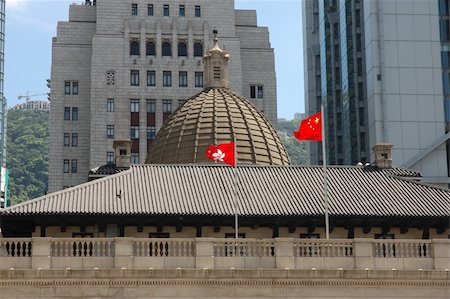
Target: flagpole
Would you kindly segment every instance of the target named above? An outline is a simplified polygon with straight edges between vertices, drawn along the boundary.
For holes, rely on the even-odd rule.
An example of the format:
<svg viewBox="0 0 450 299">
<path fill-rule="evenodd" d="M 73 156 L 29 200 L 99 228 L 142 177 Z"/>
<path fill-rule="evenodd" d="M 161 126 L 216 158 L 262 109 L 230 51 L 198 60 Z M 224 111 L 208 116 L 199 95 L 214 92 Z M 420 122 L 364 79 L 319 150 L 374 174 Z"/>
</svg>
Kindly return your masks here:
<svg viewBox="0 0 450 299">
<path fill-rule="evenodd" d="M 325 209 L 325 223 L 326 235 L 326 239 L 329 239 L 329 221 L 328 208 L 327 187 L 327 175 L 326 160 L 327 154 L 326 156 L 325 133 L 325 119 L 324 106 L 322 102 L 321 107 L 321 111 L 322 133 L 322 141 L 323 173 L 323 180 L 324 188 L 323 193 Z"/>
<path fill-rule="evenodd" d="M 235 215 L 235 235 L 236 241 L 239 237 L 238 228 L 238 215 L 239 211 L 238 198 L 238 181 L 237 162 L 238 162 L 237 155 L 237 150 L 236 135 L 234 131 L 233 135 L 234 139 L 234 157 L 235 161 L 234 170 L 234 195 Z"/>
</svg>

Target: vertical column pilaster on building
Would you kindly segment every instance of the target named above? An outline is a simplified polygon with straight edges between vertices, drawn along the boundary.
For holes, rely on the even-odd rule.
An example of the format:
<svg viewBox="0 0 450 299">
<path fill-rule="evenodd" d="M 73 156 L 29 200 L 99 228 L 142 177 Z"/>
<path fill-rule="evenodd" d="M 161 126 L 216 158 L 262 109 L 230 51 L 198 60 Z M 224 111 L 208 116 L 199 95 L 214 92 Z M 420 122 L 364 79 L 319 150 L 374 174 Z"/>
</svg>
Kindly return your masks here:
<svg viewBox="0 0 450 299">
<path fill-rule="evenodd" d="M 51 239 L 53 238 L 47 237 L 33 237 L 32 240 L 32 265 L 31 265 L 33 269 L 51 269 Z"/>
<path fill-rule="evenodd" d="M 178 57 L 178 23 L 176 19 L 174 18 L 172 22 L 172 57 L 173 59 L 177 59 Z M 172 76 L 172 80 L 176 77 L 175 74 L 175 72 L 173 72 Z"/>
<path fill-rule="evenodd" d="M 293 238 L 275 238 L 275 250 L 276 264 L 276 268 L 281 269 L 289 268 L 291 269 L 295 268 L 294 260 L 293 247 Z"/>
<path fill-rule="evenodd" d="M 157 59 L 161 59 L 162 57 L 162 37 L 161 26 L 161 22 L 158 21 L 156 24 L 156 57 Z"/>
<path fill-rule="evenodd" d="M 195 240 L 196 252 L 196 268 L 199 269 L 207 268 L 210 269 L 214 269 L 215 265 L 214 260 L 214 238 L 196 238 Z"/>
<path fill-rule="evenodd" d="M 140 163 L 145 163 L 145 161 L 147 154 L 148 149 L 147 148 L 147 128 L 146 97 L 145 98 L 146 94 L 147 93 L 143 92 L 141 94 L 139 116 L 139 150 L 139 157 Z M 145 68 L 142 72 L 144 77 L 145 75 L 146 77 L 146 71 Z"/>
<path fill-rule="evenodd" d="M 140 56 L 142 62 L 146 57 L 146 27 L 145 21 L 141 21 L 140 24 Z"/>
<path fill-rule="evenodd" d="M 115 247 L 114 266 L 116 268 L 122 268 L 133 269 L 134 265 L 133 258 L 133 246 L 134 238 L 122 237 L 115 237 L 114 240 Z"/>
<path fill-rule="evenodd" d="M 155 109 L 156 110 L 155 117 L 156 118 L 155 121 L 156 132 L 158 132 L 161 128 L 163 124 L 163 107 L 162 103 L 163 99 L 157 99 L 155 105 L 156 106 Z"/>
<path fill-rule="evenodd" d="M 203 24 L 203 49 L 209 49 L 213 46 L 212 45 L 211 43 L 210 45 L 209 36 L 211 32 L 210 31 L 210 27 L 208 22 L 206 21 L 204 21 Z"/>
<path fill-rule="evenodd" d="M 188 22 L 188 38 L 187 45 L 188 49 L 187 50 L 188 58 L 193 58 L 194 56 L 193 48 L 194 42 L 193 26 L 193 22 L 191 20 L 189 21 Z"/>
<path fill-rule="evenodd" d="M 432 255 L 434 262 L 434 270 L 439 270 L 450 269 L 450 240 L 448 239 L 433 239 L 432 242 Z"/>
<path fill-rule="evenodd" d="M 355 238 L 353 242 L 354 246 L 355 268 L 356 269 L 374 269 L 373 245 L 372 239 L 359 238 Z"/>
<path fill-rule="evenodd" d="M 129 52 L 130 34 L 130 26 L 129 21 L 125 21 L 124 24 L 124 39 L 125 41 L 124 46 L 125 48 L 123 52 L 124 54 L 124 61 L 128 61 L 129 55 L 130 50 Z"/>
</svg>

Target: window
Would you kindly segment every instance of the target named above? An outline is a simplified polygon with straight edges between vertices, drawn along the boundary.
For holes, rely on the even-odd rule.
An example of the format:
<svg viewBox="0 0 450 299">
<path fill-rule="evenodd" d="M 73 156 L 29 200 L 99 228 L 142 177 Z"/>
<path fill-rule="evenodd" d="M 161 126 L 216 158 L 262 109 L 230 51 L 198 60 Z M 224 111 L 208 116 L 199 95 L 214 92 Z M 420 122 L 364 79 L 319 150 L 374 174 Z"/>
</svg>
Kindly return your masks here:
<svg viewBox="0 0 450 299">
<path fill-rule="evenodd" d="M 198 42 L 194 44 L 194 57 L 202 57 L 203 55 L 203 45 L 200 43 Z"/>
<path fill-rule="evenodd" d="M 72 110 L 72 121 L 77 121 L 78 119 L 78 109 L 77 107 L 73 107 Z"/>
<path fill-rule="evenodd" d="M 70 146 L 70 134 L 68 133 L 64 133 L 64 146 L 66 147 Z"/>
<path fill-rule="evenodd" d="M 261 85 L 251 85 L 250 88 L 250 98 L 253 99 L 262 99 L 263 97 L 263 86 Z"/>
<path fill-rule="evenodd" d="M 107 138 L 114 138 L 114 125 L 107 125 Z"/>
<path fill-rule="evenodd" d="M 78 145 L 78 133 L 72 133 L 72 147 L 77 147 Z"/>
<path fill-rule="evenodd" d="M 185 5 L 180 5 L 179 8 L 179 16 L 181 17 L 185 17 Z"/>
<path fill-rule="evenodd" d="M 155 113 L 156 111 L 156 101 L 154 100 L 147 100 L 146 102 L 147 113 Z"/>
<path fill-rule="evenodd" d="M 67 159 L 66 158 L 63 162 L 63 172 L 65 173 L 69 173 L 70 163 L 71 162 Z"/>
<path fill-rule="evenodd" d="M 131 153 L 131 163 L 134 164 L 139 164 L 139 153 Z"/>
<path fill-rule="evenodd" d="M 153 4 L 148 4 L 148 16 L 153 16 L 154 14 Z"/>
<path fill-rule="evenodd" d="M 154 140 L 156 136 L 156 131 L 155 126 L 148 126 L 147 129 L 147 139 L 150 140 Z"/>
<path fill-rule="evenodd" d="M 64 120 L 70 120 L 70 107 L 65 107 L 64 112 Z"/>
<path fill-rule="evenodd" d="M 221 71 L 220 66 L 214 66 L 213 68 L 213 72 L 214 80 L 220 80 L 221 78 Z"/>
<path fill-rule="evenodd" d="M 166 87 L 170 87 L 172 84 L 171 71 L 163 71 L 163 86 Z"/>
<path fill-rule="evenodd" d="M 181 57 L 186 57 L 187 55 L 187 48 L 186 43 L 182 42 L 181 41 L 178 45 L 178 56 Z"/>
<path fill-rule="evenodd" d="M 169 5 L 167 4 L 166 3 L 163 7 L 163 16 L 168 16 L 170 15 L 169 10 Z"/>
<path fill-rule="evenodd" d="M 131 140 L 134 140 L 139 139 L 139 127 L 137 126 L 131 126 L 130 131 L 130 136 Z"/>
<path fill-rule="evenodd" d="M 130 85 L 133 86 L 139 86 L 139 70 L 131 70 L 130 75 Z"/>
<path fill-rule="evenodd" d="M 72 159 L 71 162 L 71 173 L 77 173 L 77 159 Z"/>
<path fill-rule="evenodd" d="M 78 95 L 78 82 L 72 82 L 72 94 L 74 95 Z"/>
<path fill-rule="evenodd" d="M 109 164 L 114 164 L 114 152 L 110 151 L 107 152 L 107 156 L 106 163 Z"/>
<path fill-rule="evenodd" d="M 195 6 L 195 17 L 201 17 L 201 7 L 199 6 Z"/>
<path fill-rule="evenodd" d="M 155 71 L 147 71 L 147 86 L 156 86 L 156 78 Z"/>
<path fill-rule="evenodd" d="M 139 112 L 140 110 L 139 100 L 137 99 L 133 99 L 131 100 L 130 101 L 130 112 Z"/>
<path fill-rule="evenodd" d="M 188 100 L 180 100 L 182 99 L 178 100 L 178 105 L 180 106 L 184 105 L 187 101 Z"/>
<path fill-rule="evenodd" d="M 172 111 L 172 100 L 163 100 L 163 113 L 171 113 Z"/>
<path fill-rule="evenodd" d="M 156 51 L 155 44 L 153 41 L 149 41 L 148 43 L 147 41 L 146 48 L 146 55 L 149 56 L 154 56 L 156 55 Z"/>
<path fill-rule="evenodd" d="M 133 56 L 139 56 L 140 54 L 140 45 L 138 41 L 131 41 L 130 44 L 130 55 Z"/>
<path fill-rule="evenodd" d="M 114 112 L 114 100 L 113 98 L 109 98 L 108 100 L 107 98 L 107 112 Z"/>
<path fill-rule="evenodd" d="M 162 56 L 169 56 L 173 55 L 171 53 L 171 44 L 168 42 L 164 42 L 162 45 Z"/>
<path fill-rule="evenodd" d="M 195 87 L 203 87 L 203 72 L 195 72 Z"/>
<path fill-rule="evenodd" d="M 138 15 L 138 4 L 131 4 L 131 15 L 136 16 Z"/>
<path fill-rule="evenodd" d="M 70 82 L 65 82 L 65 87 L 64 91 L 65 95 L 69 95 L 71 94 L 70 90 L 71 92 Z"/>
<path fill-rule="evenodd" d="M 180 71 L 179 74 L 179 87 L 186 87 L 188 86 L 187 79 L 187 72 L 185 71 Z"/>
</svg>

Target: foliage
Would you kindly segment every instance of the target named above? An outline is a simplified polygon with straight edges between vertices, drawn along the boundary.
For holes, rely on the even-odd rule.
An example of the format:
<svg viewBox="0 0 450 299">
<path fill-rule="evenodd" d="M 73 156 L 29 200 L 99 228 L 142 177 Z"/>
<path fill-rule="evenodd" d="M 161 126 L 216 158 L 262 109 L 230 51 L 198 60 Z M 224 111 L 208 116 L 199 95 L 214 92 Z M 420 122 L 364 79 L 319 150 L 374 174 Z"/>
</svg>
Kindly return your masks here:
<svg viewBox="0 0 450 299">
<path fill-rule="evenodd" d="M 305 141 L 300 141 L 296 139 L 293 135 L 294 131 L 298 130 L 301 119 L 296 119 L 290 120 L 278 119 L 277 124 L 277 129 L 280 136 L 287 150 L 292 163 L 292 164 L 297 165 L 307 165 L 307 155 L 306 150 Z"/>
<path fill-rule="evenodd" d="M 8 111 L 7 120 L 7 150 L 6 155 L 7 167 L 9 170 L 9 186 L 8 191 L 9 197 L 9 201 L 14 204 L 44 195 L 47 189 L 48 175 L 48 150 L 49 132 L 48 127 L 49 115 L 49 111 L 31 110 L 16 110 L 14 111 Z"/>
</svg>

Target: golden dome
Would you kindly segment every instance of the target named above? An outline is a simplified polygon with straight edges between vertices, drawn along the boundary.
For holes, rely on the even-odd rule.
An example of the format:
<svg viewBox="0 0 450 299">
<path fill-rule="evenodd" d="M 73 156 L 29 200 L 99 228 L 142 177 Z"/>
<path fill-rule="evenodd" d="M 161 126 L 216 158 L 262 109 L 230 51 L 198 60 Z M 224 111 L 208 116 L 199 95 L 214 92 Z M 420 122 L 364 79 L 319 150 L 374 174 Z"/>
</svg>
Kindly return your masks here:
<svg viewBox="0 0 450 299">
<path fill-rule="evenodd" d="M 204 156 L 207 147 L 212 144 L 229 143 L 236 136 L 238 164 L 279 165 L 289 165 L 290 161 L 286 150 L 279 137 L 267 118 L 249 101 L 226 88 L 209 88 L 193 97 L 173 113 L 160 130 L 147 156 L 146 163 L 175 164 L 213 162 Z"/>
</svg>

